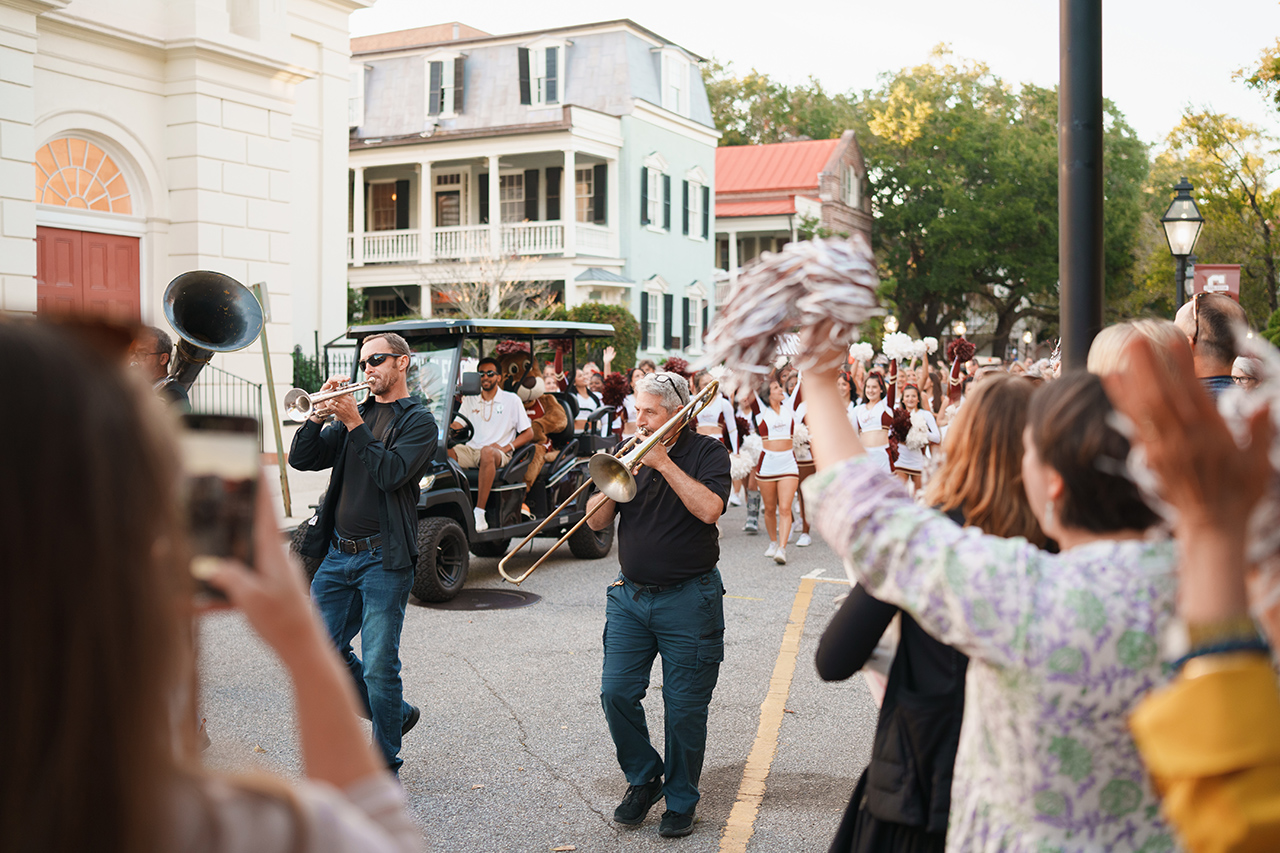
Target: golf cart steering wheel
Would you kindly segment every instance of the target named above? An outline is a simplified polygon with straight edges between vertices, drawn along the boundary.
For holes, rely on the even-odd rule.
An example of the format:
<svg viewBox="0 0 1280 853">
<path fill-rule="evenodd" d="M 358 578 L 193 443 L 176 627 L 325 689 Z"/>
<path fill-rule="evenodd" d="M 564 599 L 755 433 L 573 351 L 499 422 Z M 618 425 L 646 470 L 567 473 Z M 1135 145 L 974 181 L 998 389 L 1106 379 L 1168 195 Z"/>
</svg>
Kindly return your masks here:
<svg viewBox="0 0 1280 853">
<path fill-rule="evenodd" d="M 474 437 L 474 426 L 470 420 L 460 412 L 454 414 L 453 418 L 450 422 L 450 427 L 448 432 L 446 448 L 450 448 L 460 444 L 466 444 Z M 455 421 L 461 421 L 463 425 L 458 428 L 454 428 L 451 424 Z"/>
</svg>

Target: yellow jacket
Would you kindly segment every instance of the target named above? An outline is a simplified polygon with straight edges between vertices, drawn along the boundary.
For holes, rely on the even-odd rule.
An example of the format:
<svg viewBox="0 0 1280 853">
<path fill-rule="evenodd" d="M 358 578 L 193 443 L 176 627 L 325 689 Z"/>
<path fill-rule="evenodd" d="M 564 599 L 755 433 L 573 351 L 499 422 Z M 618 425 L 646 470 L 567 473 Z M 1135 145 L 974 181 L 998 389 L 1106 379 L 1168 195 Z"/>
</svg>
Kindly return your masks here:
<svg viewBox="0 0 1280 853">
<path fill-rule="evenodd" d="M 1163 796 L 1163 811 L 1180 832 L 1184 846 L 1193 853 L 1219 853 L 1243 851 L 1280 851 L 1280 686 L 1266 656 L 1254 653 L 1203 656 L 1189 661 L 1178 679 L 1170 686 L 1150 695 L 1130 717 L 1130 728 L 1158 792 Z"/>
</svg>

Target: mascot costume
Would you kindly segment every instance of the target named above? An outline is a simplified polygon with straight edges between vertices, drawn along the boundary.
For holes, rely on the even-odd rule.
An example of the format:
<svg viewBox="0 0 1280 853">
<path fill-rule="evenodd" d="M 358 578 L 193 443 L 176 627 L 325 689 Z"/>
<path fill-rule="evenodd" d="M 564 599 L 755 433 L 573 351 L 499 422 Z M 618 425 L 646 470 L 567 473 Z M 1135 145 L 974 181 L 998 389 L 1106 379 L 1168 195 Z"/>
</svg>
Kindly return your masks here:
<svg viewBox="0 0 1280 853">
<path fill-rule="evenodd" d="M 562 405 L 554 397 L 543 399 L 547 391 L 540 366 L 532 356 L 527 343 L 508 340 L 499 343 L 495 350 L 495 356 L 498 360 L 502 387 L 520 397 L 532 424 L 534 452 L 524 478 L 526 489 L 531 488 L 547 461 L 553 460 L 557 453 L 551 446 L 548 436 L 561 432 L 568 424 L 568 417 Z M 556 375 L 563 374 L 563 353 L 558 348 L 555 359 Z"/>
</svg>

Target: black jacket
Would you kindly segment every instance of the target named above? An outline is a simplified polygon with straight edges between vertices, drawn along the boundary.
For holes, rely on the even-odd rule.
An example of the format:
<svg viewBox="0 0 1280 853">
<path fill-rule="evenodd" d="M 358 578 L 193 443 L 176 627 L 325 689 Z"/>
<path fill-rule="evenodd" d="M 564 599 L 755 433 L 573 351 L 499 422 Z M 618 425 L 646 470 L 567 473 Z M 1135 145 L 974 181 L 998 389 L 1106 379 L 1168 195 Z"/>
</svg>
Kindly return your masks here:
<svg viewBox="0 0 1280 853">
<path fill-rule="evenodd" d="M 341 490 L 345 455 L 350 445 L 359 454 L 380 493 L 378 516 L 383 539 L 383 568 L 393 570 L 414 566 L 417 558 L 417 505 L 420 494 L 419 481 L 437 450 L 438 430 L 432 414 L 411 396 L 392 402 L 399 412 L 380 442 L 375 440 L 367 424 L 363 424 L 350 433 L 339 420 L 324 427 L 308 419 L 295 434 L 288 460 L 291 467 L 300 470 L 333 469 L 328 489 L 318 510 L 316 524 L 310 525 L 300 551 L 307 556 L 324 558 L 334 531 L 336 509 Z M 371 396 L 359 407 L 362 417 L 366 415 Z"/>
</svg>

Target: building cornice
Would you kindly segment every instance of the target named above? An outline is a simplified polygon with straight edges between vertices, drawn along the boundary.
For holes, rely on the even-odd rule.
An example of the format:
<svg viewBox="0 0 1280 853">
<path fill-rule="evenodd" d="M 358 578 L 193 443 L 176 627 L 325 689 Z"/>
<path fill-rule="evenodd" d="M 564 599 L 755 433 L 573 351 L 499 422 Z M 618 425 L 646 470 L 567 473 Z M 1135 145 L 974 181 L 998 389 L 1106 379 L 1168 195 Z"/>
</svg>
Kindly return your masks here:
<svg viewBox="0 0 1280 853">
<path fill-rule="evenodd" d="M 429 133 L 417 133 L 400 136 L 376 138 L 372 140 L 352 139 L 349 144 L 350 152 L 411 145 L 427 145 L 462 140 L 512 136 L 553 132 L 559 132 L 572 129 L 572 124 L 566 106 L 563 117 L 559 121 L 489 127 L 455 131 L 439 130 Z"/>
<path fill-rule="evenodd" d="M 679 115 L 642 99 L 633 99 L 633 115 L 677 133 L 699 136 L 714 147 L 721 136 L 720 131 Z"/>
</svg>

